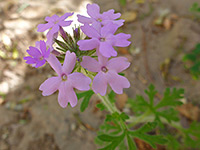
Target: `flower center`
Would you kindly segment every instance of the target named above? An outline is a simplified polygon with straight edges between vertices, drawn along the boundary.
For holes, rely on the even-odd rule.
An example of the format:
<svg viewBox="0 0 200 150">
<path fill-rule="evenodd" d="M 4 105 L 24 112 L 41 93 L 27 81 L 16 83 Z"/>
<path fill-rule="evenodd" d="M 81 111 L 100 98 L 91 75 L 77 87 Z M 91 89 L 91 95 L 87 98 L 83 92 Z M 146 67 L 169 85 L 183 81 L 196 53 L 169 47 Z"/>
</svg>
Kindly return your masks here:
<svg viewBox="0 0 200 150">
<path fill-rule="evenodd" d="M 105 74 L 108 70 L 104 65 L 101 69 Z"/>
<path fill-rule="evenodd" d="M 104 38 L 100 38 L 100 39 L 101 42 L 105 42 L 106 39 Z"/>
<path fill-rule="evenodd" d="M 100 18 L 97 19 L 98 22 L 102 22 L 102 19 Z"/>
<path fill-rule="evenodd" d="M 61 75 L 62 81 L 66 81 L 67 79 L 67 75 L 63 74 L 62 77 Z"/>
<path fill-rule="evenodd" d="M 56 24 L 60 21 L 55 21 L 54 24 Z"/>
<path fill-rule="evenodd" d="M 44 59 L 42 55 L 39 59 L 40 61 Z"/>
</svg>

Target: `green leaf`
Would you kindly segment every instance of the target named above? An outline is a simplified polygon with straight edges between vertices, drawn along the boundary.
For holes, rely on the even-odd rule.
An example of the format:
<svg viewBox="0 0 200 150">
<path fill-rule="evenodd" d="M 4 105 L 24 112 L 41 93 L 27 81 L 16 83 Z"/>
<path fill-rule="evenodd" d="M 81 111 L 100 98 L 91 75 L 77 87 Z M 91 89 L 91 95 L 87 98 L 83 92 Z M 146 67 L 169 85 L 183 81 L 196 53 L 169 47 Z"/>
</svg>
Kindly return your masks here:
<svg viewBox="0 0 200 150">
<path fill-rule="evenodd" d="M 126 133 L 123 133 L 119 136 L 112 136 L 104 134 L 97 137 L 99 138 L 99 139 L 106 142 L 110 142 L 110 144 L 103 148 L 99 149 L 100 150 L 115 150 L 116 147 L 124 140 L 125 134 Z"/>
<path fill-rule="evenodd" d="M 129 150 L 137 150 L 137 148 L 132 138 L 127 134 L 127 137 L 126 135 L 127 139 Z"/>
<path fill-rule="evenodd" d="M 88 90 L 90 91 L 80 92 L 82 93 L 76 93 L 78 99 L 80 99 L 88 95 L 88 94 L 93 92 L 94 93 L 92 90 Z"/>
<path fill-rule="evenodd" d="M 115 103 L 115 95 L 116 95 L 114 91 L 112 89 L 111 91 L 108 95 L 108 97 L 111 103 Z"/>
<path fill-rule="evenodd" d="M 190 9 L 191 12 L 200 12 L 200 8 L 198 3 L 196 2 L 194 3 L 193 3 L 192 7 Z"/>
<path fill-rule="evenodd" d="M 119 75 L 124 76 L 125 76 L 125 73 L 118 73 Z"/>
<path fill-rule="evenodd" d="M 95 106 L 98 108 L 102 111 L 106 109 L 105 105 L 103 103 L 99 103 Z"/>
<path fill-rule="evenodd" d="M 116 136 L 109 136 L 111 135 L 101 134 L 103 135 L 99 135 L 98 137 L 100 140 L 109 142 L 110 141 L 116 140 L 120 137 Z"/>
<path fill-rule="evenodd" d="M 184 62 L 189 61 L 190 63 L 189 67 L 188 65 L 185 65 L 187 69 L 191 70 L 190 71 L 190 74 L 195 78 L 193 79 L 198 79 L 200 75 L 200 43 L 199 42 L 193 50 L 191 50 L 193 51 L 187 54 L 183 57 L 183 61 L 186 61 Z M 198 9 L 200 9 L 199 7 Z"/>
<path fill-rule="evenodd" d="M 171 93 L 169 88 L 166 88 L 163 99 L 157 104 L 155 108 L 158 109 L 162 107 L 169 106 L 177 106 L 182 104 L 182 102 L 181 101 L 177 101 L 180 100 L 182 97 L 183 99 L 184 89 L 178 89 L 178 91 L 175 87 L 172 91 Z"/>
<path fill-rule="evenodd" d="M 157 123 L 155 122 L 151 122 L 153 123 L 148 123 L 144 125 L 140 128 L 135 131 L 131 131 L 127 132 L 130 133 L 128 134 L 134 137 L 136 137 L 143 140 L 148 143 L 154 148 L 156 148 L 156 144 L 164 144 L 168 141 L 161 136 L 159 135 L 149 135 L 145 133 L 148 132 L 149 132 L 153 130 L 157 125 Z"/>
<path fill-rule="evenodd" d="M 125 6 L 126 4 L 126 0 L 119 0 L 120 4 L 120 5 Z"/>
<path fill-rule="evenodd" d="M 180 145 L 176 138 L 170 135 L 165 136 L 167 137 L 168 142 L 167 146 L 169 150 L 179 150 L 180 149 Z"/>
<path fill-rule="evenodd" d="M 173 108 L 169 108 L 169 109 L 161 111 L 162 112 L 157 112 L 156 111 L 157 115 L 161 116 L 166 119 L 170 124 L 172 122 L 170 121 L 175 121 L 175 122 L 179 121 L 178 112 Z"/>
<path fill-rule="evenodd" d="M 118 147 L 118 150 L 127 150 L 127 147 L 124 141 L 120 143 Z"/>
<path fill-rule="evenodd" d="M 131 134 L 134 136 L 135 133 L 144 133 L 149 132 L 156 128 L 157 124 L 157 122 L 149 122 L 147 123 L 135 131 L 131 131 Z"/>
<path fill-rule="evenodd" d="M 134 136 L 138 138 L 143 140 L 152 146 L 152 148 L 156 148 L 156 144 L 161 144 L 162 145 L 167 143 L 167 140 L 161 136 L 159 135 L 154 135 L 140 134 L 135 134 Z"/>
<path fill-rule="evenodd" d="M 137 95 L 135 99 L 128 99 L 128 103 L 129 103 L 133 112 L 137 115 L 141 114 L 141 112 L 145 112 L 150 106 L 146 100 L 145 100 L 143 96 Z"/>
<path fill-rule="evenodd" d="M 77 95 L 78 99 L 83 98 L 83 100 L 80 107 L 81 112 L 82 112 L 88 107 L 89 101 L 91 97 L 91 96 L 95 93 L 91 90 L 81 93 L 78 93 Z"/>
<path fill-rule="evenodd" d="M 156 89 L 155 91 L 155 86 L 152 84 L 150 84 L 148 88 L 149 88 L 149 90 L 145 90 L 145 92 L 148 96 L 149 97 L 150 105 L 153 106 L 154 102 L 154 98 L 157 93 Z"/>
<path fill-rule="evenodd" d="M 120 114 L 121 119 L 125 122 L 127 119 L 129 119 L 129 116 L 123 112 Z"/>
</svg>

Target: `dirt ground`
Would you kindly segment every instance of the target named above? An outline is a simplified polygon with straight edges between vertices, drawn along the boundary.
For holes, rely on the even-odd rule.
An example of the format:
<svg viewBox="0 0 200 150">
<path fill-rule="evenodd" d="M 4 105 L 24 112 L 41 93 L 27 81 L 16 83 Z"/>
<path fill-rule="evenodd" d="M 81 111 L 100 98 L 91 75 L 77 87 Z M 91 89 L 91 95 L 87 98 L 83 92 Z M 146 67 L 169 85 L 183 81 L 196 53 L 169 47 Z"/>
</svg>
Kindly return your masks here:
<svg viewBox="0 0 200 150">
<path fill-rule="evenodd" d="M 93 97 L 89 106 L 84 113 L 80 113 L 79 109 L 80 105 L 73 108 L 68 107 L 64 109 L 60 107 L 57 101 L 57 93 L 44 98 L 38 88 L 43 81 L 54 73 L 48 65 L 38 69 L 33 68 L 27 65 L 22 58 L 26 55 L 26 51 L 28 47 L 34 44 L 37 40 L 44 39 L 44 34 L 35 32 L 37 25 L 44 22 L 44 18 L 56 13 L 61 15 L 69 11 L 74 11 L 78 13 L 86 13 L 85 7 L 87 3 L 96 3 L 100 5 L 102 12 L 110 9 L 114 9 L 118 12 L 123 13 L 127 21 L 120 31 L 132 34 L 131 40 L 132 44 L 129 48 L 118 49 L 120 54 L 128 58 L 131 62 L 131 66 L 125 73 L 131 84 L 131 88 L 125 90 L 129 97 L 133 98 L 138 94 L 143 94 L 149 83 L 153 83 L 161 94 L 166 87 L 181 87 L 185 89 L 185 101 L 190 102 L 199 107 L 200 107 L 200 80 L 194 80 L 184 66 L 182 59 L 185 53 L 190 52 L 200 40 L 200 23 L 193 18 L 189 9 L 196 0 L 144 0 L 144 4 L 139 4 L 132 0 L 128 0 L 127 6 L 121 6 L 118 0 L 95 0 L 93 1 L 79 0 L 0 0 L 0 100 L 0 150 L 94 150 L 98 148 L 93 141 L 99 126 L 105 115 L 101 112 L 96 110 L 95 103 L 98 97 Z M 169 22 L 164 24 L 155 25 L 155 20 L 159 18 L 164 13 Z M 126 16 L 127 12 L 131 12 L 129 17 Z M 160 67 L 164 65 L 164 70 Z"/>
</svg>

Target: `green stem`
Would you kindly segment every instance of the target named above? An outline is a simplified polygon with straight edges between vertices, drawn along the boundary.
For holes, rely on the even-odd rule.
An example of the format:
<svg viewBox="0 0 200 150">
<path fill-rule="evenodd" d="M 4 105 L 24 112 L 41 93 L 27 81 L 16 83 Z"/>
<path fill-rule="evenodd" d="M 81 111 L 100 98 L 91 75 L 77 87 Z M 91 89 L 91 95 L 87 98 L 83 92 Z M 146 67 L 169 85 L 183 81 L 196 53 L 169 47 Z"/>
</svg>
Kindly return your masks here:
<svg viewBox="0 0 200 150">
<path fill-rule="evenodd" d="M 119 112 L 117 108 L 110 102 L 107 96 L 102 96 L 99 94 L 96 95 L 101 99 L 103 104 L 105 105 L 108 110 L 109 111 L 111 112 L 109 113 Z"/>
<path fill-rule="evenodd" d="M 148 120 L 152 120 L 151 121 L 155 118 L 153 118 L 150 116 L 149 116 L 151 112 L 152 111 L 148 110 L 144 113 L 142 113 L 144 114 L 138 117 L 132 117 L 126 122 L 130 122 L 130 125 L 129 123 L 128 127 L 132 127 L 137 124 L 140 123 L 144 122 L 148 122 Z"/>
<path fill-rule="evenodd" d="M 155 117 L 156 116 L 150 115 L 149 116 L 150 112 L 149 114 L 148 111 L 147 112 L 142 115 L 143 116 L 137 117 L 132 117 L 126 122 L 130 122 L 130 125 L 129 123 L 128 127 L 132 127 L 137 124 L 140 123 L 150 122 L 154 121 Z M 178 129 L 180 130 L 184 129 L 183 128 L 179 122 L 173 122 L 169 123 L 166 119 L 162 118 L 159 118 L 162 120 L 160 121 L 168 125 Z"/>
<path fill-rule="evenodd" d="M 117 110 L 116 106 L 111 103 L 107 96 L 102 96 L 99 94 L 96 95 L 102 100 L 102 102 L 111 114 L 116 112 L 120 113 L 118 109 Z M 122 127 L 123 130 L 127 130 L 128 129 L 127 126 L 123 120 L 120 120 L 119 122 L 121 127 Z"/>
</svg>

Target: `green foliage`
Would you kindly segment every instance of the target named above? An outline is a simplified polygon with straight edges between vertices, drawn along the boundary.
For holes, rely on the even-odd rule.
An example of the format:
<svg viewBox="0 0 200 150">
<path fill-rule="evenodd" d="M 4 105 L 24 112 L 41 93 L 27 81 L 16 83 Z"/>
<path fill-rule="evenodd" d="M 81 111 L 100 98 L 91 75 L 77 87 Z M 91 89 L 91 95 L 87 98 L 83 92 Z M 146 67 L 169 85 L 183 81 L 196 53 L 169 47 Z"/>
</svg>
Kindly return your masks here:
<svg viewBox="0 0 200 150">
<path fill-rule="evenodd" d="M 125 134 L 126 133 L 122 133 L 122 134 L 118 136 L 114 136 L 103 134 L 98 136 L 99 139 L 105 142 L 106 142 L 110 143 L 105 147 L 98 150 L 115 150 L 116 147 L 124 140 Z"/>
<path fill-rule="evenodd" d="M 190 63 L 191 64 L 187 66 L 186 64 L 186 66 L 187 70 L 188 68 L 189 70 L 192 75 L 194 79 L 198 79 L 200 74 L 200 43 L 198 43 L 195 48 L 196 49 L 193 49 L 191 53 L 186 54 L 183 58 L 183 61 L 187 62 L 186 61 Z"/>
<path fill-rule="evenodd" d="M 200 13 L 200 7 L 198 3 L 196 2 L 194 3 L 193 3 L 192 7 L 190 9 L 191 12 L 196 12 Z"/>
<path fill-rule="evenodd" d="M 151 84 L 148 89 L 149 90 L 145 90 L 145 94 L 146 93 L 148 97 L 148 101 L 142 96 L 138 95 L 137 97 L 136 95 L 136 99 L 129 99 L 128 102 L 130 105 L 132 109 L 136 114 L 138 116 L 144 113 L 144 112 L 148 112 L 148 114 L 154 115 L 155 121 L 158 121 L 160 126 L 163 127 L 163 123 L 162 123 L 161 119 L 166 119 L 169 123 L 172 121 L 177 121 L 179 120 L 177 110 L 176 112 L 175 107 L 180 105 L 183 103 L 179 100 L 183 97 L 184 91 L 184 89 L 179 89 L 173 88 L 175 89 L 171 90 L 168 88 L 165 90 L 163 98 L 156 104 L 155 105 L 156 101 L 155 100 L 157 92 L 155 89 L 155 87 Z"/>
<path fill-rule="evenodd" d="M 119 0 L 120 4 L 120 5 L 125 6 L 127 2 L 126 0 Z"/>
<path fill-rule="evenodd" d="M 103 105 L 105 104 L 99 103 L 95 106 L 98 108 L 102 111 L 106 109 L 107 108 Z"/>
<path fill-rule="evenodd" d="M 179 150 L 180 149 L 180 145 L 176 138 L 175 137 L 171 135 L 167 135 L 166 137 L 168 141 L 168 149 L 171 150 Z"/>
<path fill-rule="evenodd" d="M 108 97 L 111 103 L 115 103 L 115 96 L 116 96 L 115 92 L 111 90 L 111 91 L 108 95 Z"/>
<path fill-rule="evenodd" d="M 162 136 L 154 135 L 147 134 L 156 128 L 157 124 L 156 122 L 146 124 L 140 128 L 136 130 L 132 131 L 125 126 L 121 126 L 123 125 L 119 122 L 124 122 L 129 119 L 129 116 L 123 112 L 121 113 L 116 112 L 112 114 L 108 114 L 106 117 L 104 124 L 100 126 L 100 131 L 98 134 L 98 140 L 96 140 L 99 144 L 103 144 L 101 143 L 104 142 L 105 147 L 99 150 L 105 150 L 110 149 L 108 150 L 113 150 L 117 147 L 121 148 L 128 147 L 129 150 L 136 150 L 137 148 L 133 138 L 138 138 L 145 141 L 151 145 L 154 149 L 156 146 L 156 144 L 164 144 L 167 142 Z M 127 146 L 126 144 L 127 142 Z"/>
<path fill-rule="evenodd" d="M 151 122 L 153 123 L 148 123 L 143 126 L 137 130 L 135 131 L 131 131 L 129 132 L 131 136 L 136 137 L 143 140 L 148 143 L 154 148 L 156 148 L 156 144 L 163 144 L 167 143 L 167 140 L 165 139 L 160 135 L 150 135 L 146 133 L 149 132 L 153 130 L 157 125 L 157 123 L 155 122 Z"/>
<path fill-rule="evenodd" d="M 185 134 L 184 137 L 185 137 L 184 140 L 185 147 L 192 148 L 199 148 L 200 146 L 200 123 L 194 122 L 193 122 L 188 129 L 182 129 L 184 134 Z"/>
<path fill-rule="evenodd" d="M 102 134 L 102 131 L 100 135 L 98 135 L 98 139 L 104 142 L 109 143 L 103 148 L 99 150 L 113 150 L 121 143 L 123 143 L 122 146 L 125 147 L 125 144 L 122 142 L 125 142 L 125 136 L 127 141 L 129 150 L 136 150 L 137 148 L 135 143 L 133 139 L 133 137 L 136 138 L 138 138 L 145 141 L 150 144 L 153 148 L 156 148 L 156 144 L 164 144 L 168 141 L 165 139 L 160 135 L 151 135 L 146 132 L 148 132 L 152 131 L 157 125 L 158 124 L 154 122 L 152 123 L 148 123 L 143 126 L 140 128 L 134 131 L 126 130 L 120 130 L 122 131 L 116 134 L 118 135 L 109 134 L 106 132 L 107 134 Z M 111 126 L 109 126 L 109 129 L 116 129 Z"/>
<path fill-rule="evenodd" d="M 88 107 L 89 101 L 92 96 L 94 93 L 92 90 L 90 90 L 85 92 L 79 93 L 77 93 L 77 98 L 79 99 L 83 98 L 83 100 L 80 107 L 81 112 L 82 112 Z"/>
<path fill-rule="evenodd" d="M 145 122 L 149 118 L 156 122 L 145 124 L 140 128 L 135 131 L 131 131 L 129 132 L 131 136 L 136 137 L 145 141 L 150 144 L 155 149 L 156 143 L 161 144 L 165 144 L 167 141 L 167 149 L 172 150 L 176 150 L 188 148 L 192 148 L 194 149 L 200 147 L 200 123 L 194 122 L 190 125 L 190 127 L 186 129 L 181 126 L 178 122 L 179 120 L 178 113 L 175 109 L 175 107 L 180 105 L 183 103 L 179 100 L 183 98 L 184 90 L 175 88 L 171 90 L 167 87 L 161 100 L 157 102 L 155 101 L 157 93 L 154 86 L 150 85 L 148 90 L 144 90 L 148 98 L 147 100 L 141 95 L 136 96 L 136 99 L 129 99 L 128 102 L 130 104 L 131 108 L 136 115 L 138 119 L 135 120 L 135 123 L 129 125 L 133 126 L 141 122 Z M 158 124 L 160 128 L 159 127 L 161 135 L 152 135 L 146 134 L 153 130 Z M 169 131 L 163 133 L 163 126 L 167 127 L 167 125 L 173 127 L 177 131 L 170 133 L 170 129 Z M 161 134 L 166 135 L 166 139 L 162 138 Z M 172 135 L 176 133 L 176 136 Z M 166 131 L 166 127 L 165 130 Z"/>
</svg>

